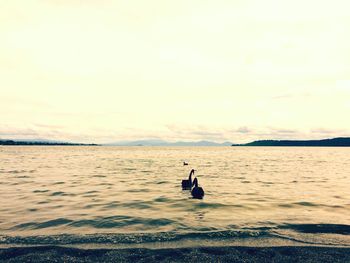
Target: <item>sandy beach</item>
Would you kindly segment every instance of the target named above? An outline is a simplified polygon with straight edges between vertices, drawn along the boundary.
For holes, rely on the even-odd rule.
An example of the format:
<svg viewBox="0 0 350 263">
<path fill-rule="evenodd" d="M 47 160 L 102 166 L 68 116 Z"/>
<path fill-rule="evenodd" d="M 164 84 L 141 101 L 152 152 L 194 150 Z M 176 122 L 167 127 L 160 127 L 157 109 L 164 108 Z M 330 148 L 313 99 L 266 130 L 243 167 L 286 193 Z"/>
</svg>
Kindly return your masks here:
<svg viewBox="0 0 350 263">
<path fill-rule="evenodd" d="M 350 262 L 350 248 L 332 247 L 303 247 L 299 246 L 289 247 L 208 247 L 166 249 L 82 249 L 54 246 L 43 246 L 41 247 L 17 247 L 0 249 L 0 261 L 3 262 L 343 262 Z"/>
</svg>

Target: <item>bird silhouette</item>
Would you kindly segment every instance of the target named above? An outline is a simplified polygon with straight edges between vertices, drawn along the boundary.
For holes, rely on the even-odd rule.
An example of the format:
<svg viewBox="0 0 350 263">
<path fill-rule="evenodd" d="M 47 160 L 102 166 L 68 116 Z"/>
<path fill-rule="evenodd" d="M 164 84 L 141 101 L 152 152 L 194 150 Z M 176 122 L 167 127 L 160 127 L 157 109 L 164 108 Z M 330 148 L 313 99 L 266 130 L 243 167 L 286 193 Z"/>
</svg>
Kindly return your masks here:
<svg viewBox="0 0 350 263">
<path fill-rule="evenodd" d="M 204 192 L 203 188 L 198 186 L 198 180 L 196 177 L 193 182 L 193 186 L 194 186 L 191 192 L 192 197 L 196 199 L 203 199 L 205 193 Z"/>
<path fill-rule="evenodd" d="M 191 190 L 192 186 L 192 175 L 194 174 L 195 170 L 193 169 L 190 171 L 189 178 L 188 180 L 182 180 L 182 189 L 187 190 Z"/>
</svg>

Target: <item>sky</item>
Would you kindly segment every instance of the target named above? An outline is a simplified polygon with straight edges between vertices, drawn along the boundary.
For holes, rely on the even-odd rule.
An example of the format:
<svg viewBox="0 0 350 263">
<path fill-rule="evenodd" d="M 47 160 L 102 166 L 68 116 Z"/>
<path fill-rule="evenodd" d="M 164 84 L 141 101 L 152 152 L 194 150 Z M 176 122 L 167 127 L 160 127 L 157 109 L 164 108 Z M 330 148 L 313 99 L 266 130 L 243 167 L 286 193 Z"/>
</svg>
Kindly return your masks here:
<svg viewBox="0 0 350 263">
<path fill-rule="evenodd" d="M 90 0 L 0 0 L 0 138 L 25 139 L 41 138 L 81 142 L 107 142 L 153 138 L 174 141 L 210 140 L 219 142 L 228 141 L 237 143 L 260 139 L 317 139 L 350 135 L 350 0 L 229 0 L 175 0 L 126 1 Z"/>
</svg>

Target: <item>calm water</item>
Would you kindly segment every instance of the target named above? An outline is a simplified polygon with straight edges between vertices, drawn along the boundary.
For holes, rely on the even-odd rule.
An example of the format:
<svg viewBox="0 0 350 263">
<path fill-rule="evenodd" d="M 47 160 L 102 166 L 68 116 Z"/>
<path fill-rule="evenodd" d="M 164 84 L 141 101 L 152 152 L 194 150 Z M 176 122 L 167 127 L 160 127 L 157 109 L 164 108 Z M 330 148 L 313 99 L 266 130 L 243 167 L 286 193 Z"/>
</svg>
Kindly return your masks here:
<svg viewBox="0 0 350 263">
<path fill-rule="evenodd" d="M 191 240 L 220 240 L 226 242 L 253 242 L 260 239 L 269 240 L 286 240 L 305 244 L 350 245 L 350 148 L 255 148 L 233 147 L 77 147 L 0 147 L 0 244 L 85 244 L 145 244 L 151 242 L 179 242 Z M 181 190 L 181 180 L 187 177 L 191 168 L 195 168 L 197 177 L 206 194 L 203 200 L 191 199 L 188 191 Z M 184 160 L 189 162 L 188 166 L 181 165 Z"/>
</svg>

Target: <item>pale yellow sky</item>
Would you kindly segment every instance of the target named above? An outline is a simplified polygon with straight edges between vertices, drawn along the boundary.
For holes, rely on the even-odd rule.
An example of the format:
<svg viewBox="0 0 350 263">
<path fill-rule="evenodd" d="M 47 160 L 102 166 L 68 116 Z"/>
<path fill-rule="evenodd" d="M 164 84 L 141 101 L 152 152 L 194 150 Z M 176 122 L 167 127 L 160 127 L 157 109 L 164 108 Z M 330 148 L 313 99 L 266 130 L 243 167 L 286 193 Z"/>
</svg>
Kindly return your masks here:
<svg viewBox="0 0 350 263">
<path fill-rule="evenodd" d="M 350 136 L 350 17 L 350 2 L 346 0 L 292 0 L 180 1 L 155 0 L 149 1 L 68 1 L 0 0 L 0 138 L 44 138 L 88 142 L 100 142 L 152 138 L 171 140 L 205 140 L 241 142 L 259 139 L 274 139 L 323 138 L 339 136 Z"/>
</svg>

